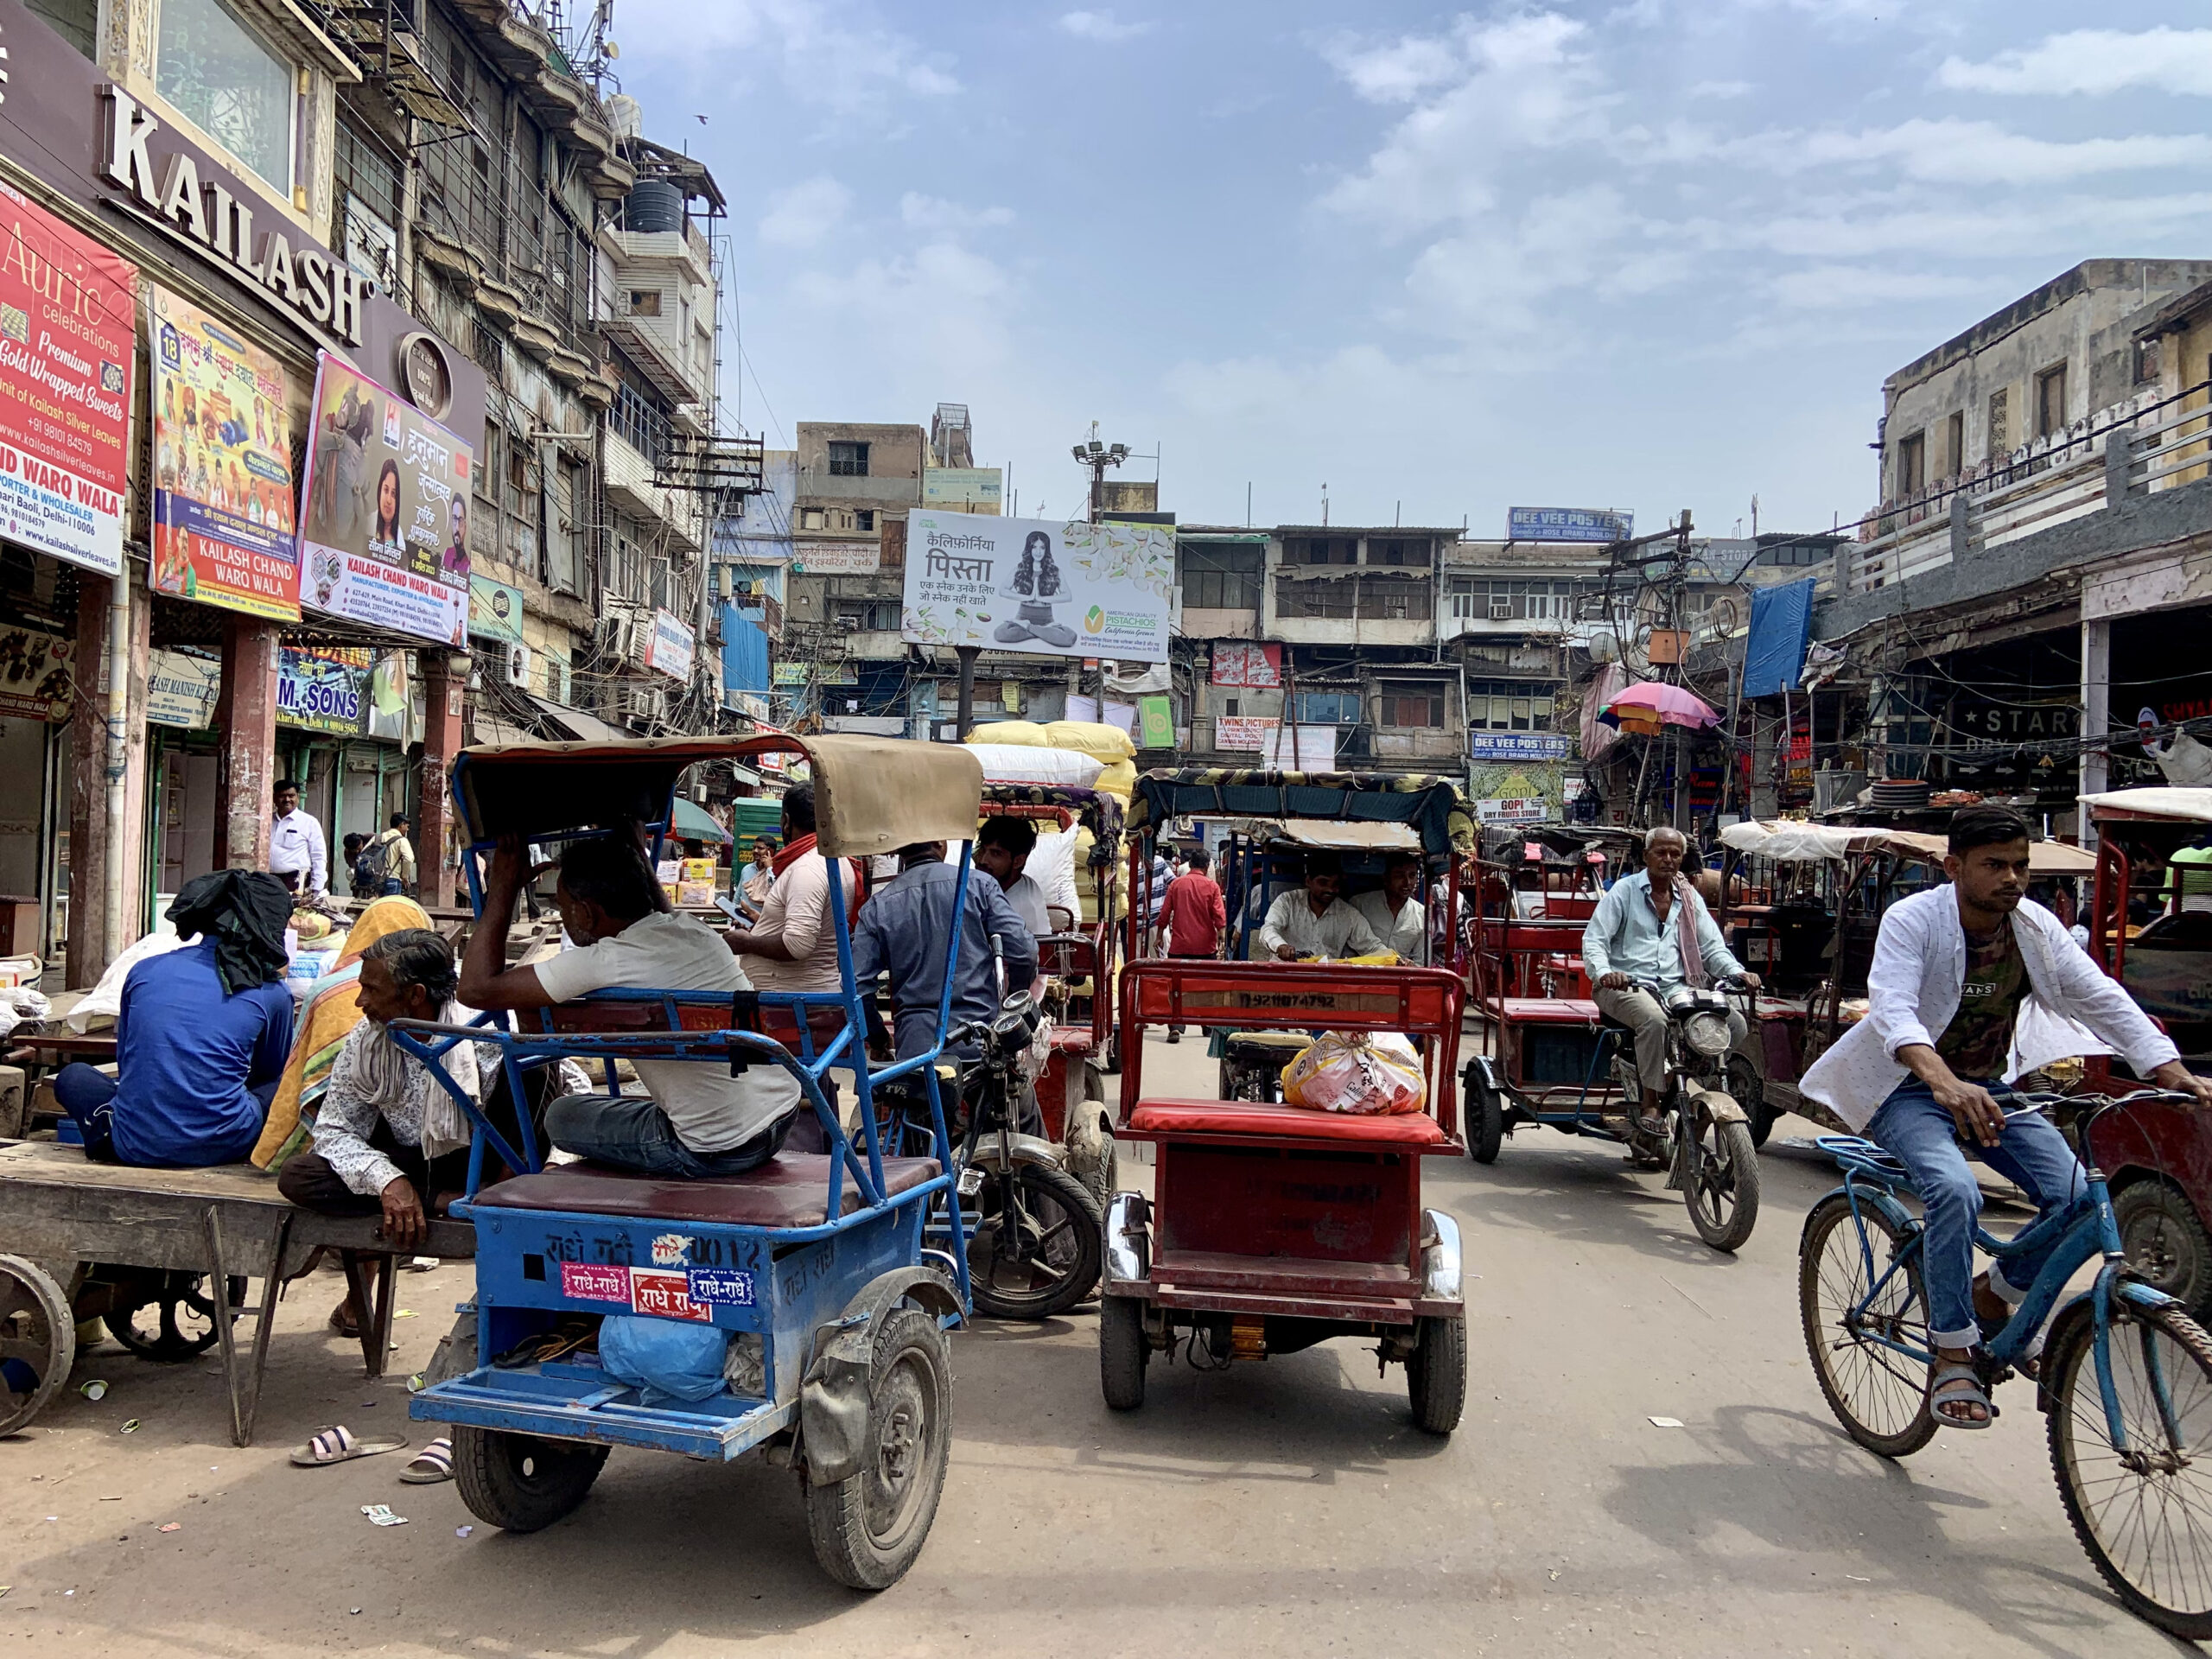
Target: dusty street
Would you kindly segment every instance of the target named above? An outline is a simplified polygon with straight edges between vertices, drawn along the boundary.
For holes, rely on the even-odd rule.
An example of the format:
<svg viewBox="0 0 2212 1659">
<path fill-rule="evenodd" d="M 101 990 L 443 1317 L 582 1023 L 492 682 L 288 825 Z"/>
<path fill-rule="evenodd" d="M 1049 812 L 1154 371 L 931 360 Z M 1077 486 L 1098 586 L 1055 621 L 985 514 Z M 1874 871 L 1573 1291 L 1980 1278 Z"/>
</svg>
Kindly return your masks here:
<svg viewBox="0 0 2212 1659">
<path fill-rule="evenodd" d="M 1697 1243 L 1681 1204 L 1604 1147 L 1523 1130 L 1492 1169 L 1433 1162 L 1430 1192 L 1466 1230 L 1472 1368 L 1466 1421 L 1448 1443 L 1411 1428 L 1402 1382 L 1347 1342 L 1211 1376 L 1154 1363 L 1146 1408 L 1122 1418 L 1100 1403 L 1091 1313 L 1034 1328 L 988 1324 L 957 1338 L 957 1438 L 943 1511 L 913 1573 L 874 1599 L 834 1587 L 814 1566 L 791 1476 L 750 1461 L 727 1469 L 620 1452 L 574 1517 L 529 1538 L 474 1525 L 452 1487 L 404 1487 L 396 1455 L 322 1471 L 289 1468 L 286 1451 L 328 1422 L 404 1433 L 405 1390 L 470 1282 L 465 1265 L 404 1280 L 393 1377 L 372 1388 L 321 1323 L 340 1281 L 323 1275 L 295 1287 L 277 1334 L 257 1446 L 229 1446 L 212 1362 L 162 1371 L 105 1344 L 76 1370 L 111 1384 L 98 1404 L 73 1393 L 0 1452 L 0 1640 L 27 1652 L 277 1654 L 318 1650 L 634 1656 L 755 1650 L 781 1654 L 1449 1652 L 2152 1654 L 2173 1649 L 2107 1595 L 2065 1527 L 2030 1395 L 2016 1385 L 1993 1433 L 1945 1436 L 1901 1466 L 1861 1453 L 1833 1426 L 1807 1368 L 1794 1312 L 1796 1228 L 1829 1177 L 1785 1121 L 1764 1157 L 1765 1206 L 1751 1245 L 1732 1262 Z M 1211 1077 L 1199 1044 L 1152 1052 L 1153 1078 Z M 378 1529 L 359 1511 L 388 1502 L 410 1524 Z"/>
</svg>

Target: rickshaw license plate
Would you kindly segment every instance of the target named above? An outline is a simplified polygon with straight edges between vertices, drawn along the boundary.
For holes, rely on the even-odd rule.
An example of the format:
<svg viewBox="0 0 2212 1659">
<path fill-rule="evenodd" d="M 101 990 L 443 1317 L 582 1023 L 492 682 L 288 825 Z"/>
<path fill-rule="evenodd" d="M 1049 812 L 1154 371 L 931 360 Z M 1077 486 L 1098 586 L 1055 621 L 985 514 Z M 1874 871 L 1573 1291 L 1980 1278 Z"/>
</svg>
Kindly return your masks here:
<svg viewBox="0 0 2212 1659">
<path fill-rule="evenodd" d="M 984 1182 L 984 1172 L 977 1167 L 971 1166 L 961 1170 L 957 1184 L 958 1195 L 963 1198 L 973 1198 L 981 1193 Z"/>
</svg>

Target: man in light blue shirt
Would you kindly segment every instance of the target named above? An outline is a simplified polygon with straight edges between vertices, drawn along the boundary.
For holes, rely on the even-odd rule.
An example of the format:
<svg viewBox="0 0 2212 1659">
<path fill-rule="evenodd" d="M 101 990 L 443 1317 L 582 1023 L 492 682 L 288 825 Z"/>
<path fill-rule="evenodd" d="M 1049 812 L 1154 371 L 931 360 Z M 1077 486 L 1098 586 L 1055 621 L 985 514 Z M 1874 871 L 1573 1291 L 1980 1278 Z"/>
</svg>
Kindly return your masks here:
<svg viewBox="0 0 2212 1659">
<path fill-rule="evenodd" d="M 1633 1030 L 1641 1097 L 1640 1128 L 1653 1135 L 1664 1131 L 1658 1110 L 1666 1089 L 1667 1015 L 1658 998 L 1637 986 L 1639 982 L 1657 986 L 1662 993 L 1685 982 L 1685 954 L 1680 929 L 1688 920 L 1704 978 L 1740 978 L 1755 988 L 1758 981 L 1735 959 L 1712 916 L 1694 891 L 1679 879 L 1688 846 L 1680 830 L 1661 825 L 1645 836 L 1643 870 L 1617 881 L 1602 898 L 1582 934 L 1583 962 L 1599 1009 L 1606 1017 Z M 1740 1050 L 1747 1041 L 1747 1023 L 1732 1009 L 1729 1016 L 1732 1038 Z"/>
</svg>

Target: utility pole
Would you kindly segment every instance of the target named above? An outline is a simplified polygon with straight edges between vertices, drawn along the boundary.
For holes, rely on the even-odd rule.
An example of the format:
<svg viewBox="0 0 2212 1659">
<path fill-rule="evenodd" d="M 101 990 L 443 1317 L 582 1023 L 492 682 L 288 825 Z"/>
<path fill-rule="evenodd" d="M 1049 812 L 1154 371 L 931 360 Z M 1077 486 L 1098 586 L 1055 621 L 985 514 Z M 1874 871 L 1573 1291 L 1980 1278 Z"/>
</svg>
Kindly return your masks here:
<svg viewBox="0 0 2212 1659">
<path fill-rule="evenodd" d="M 1101 522 L 1103 512 L 1103 486 L 1106 469 L 1121 466 L 1129 456 L 1129 447 L 1123 443 L 1103 444 L 1097 435 L 1097 423 L 1094 421 L 1089 438 L 1071 447 L 1073 457 L 1091 472 L 1088 518 L 1093 525 Z M 1106 723 L 1106 662 L 1103 655 L 1097 658 L 1096 718 L 1099 723 Z"/>
</svg>

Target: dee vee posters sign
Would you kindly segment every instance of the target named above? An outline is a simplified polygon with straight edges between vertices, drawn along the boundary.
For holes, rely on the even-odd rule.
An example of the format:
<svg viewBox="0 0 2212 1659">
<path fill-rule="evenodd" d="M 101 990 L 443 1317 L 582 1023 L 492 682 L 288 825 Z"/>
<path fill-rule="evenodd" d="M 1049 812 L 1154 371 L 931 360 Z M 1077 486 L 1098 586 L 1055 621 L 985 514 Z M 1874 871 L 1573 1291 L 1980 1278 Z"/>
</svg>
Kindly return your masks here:
<svg viewBox="0 0 2212 1659">
<path fill-rule="evenodd" d="M 1101 657 L 1125 661 L 1166 662 L 1174 569 L 1173 536 L 1161 525 L 1012 519 L 923 511 L 911 513 L 906 556 L 902 639 L 919 643 L 1065 657 Z"/>
</svg>

